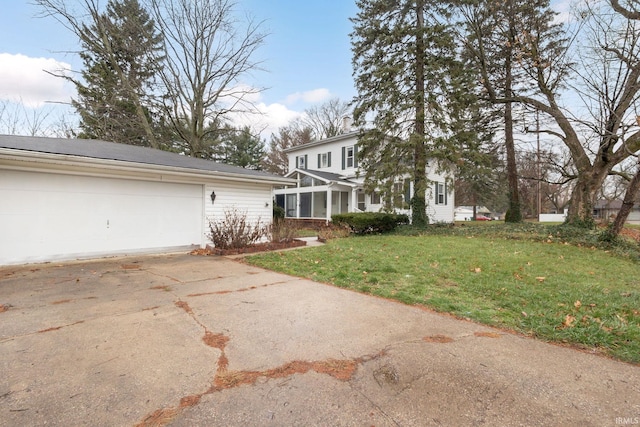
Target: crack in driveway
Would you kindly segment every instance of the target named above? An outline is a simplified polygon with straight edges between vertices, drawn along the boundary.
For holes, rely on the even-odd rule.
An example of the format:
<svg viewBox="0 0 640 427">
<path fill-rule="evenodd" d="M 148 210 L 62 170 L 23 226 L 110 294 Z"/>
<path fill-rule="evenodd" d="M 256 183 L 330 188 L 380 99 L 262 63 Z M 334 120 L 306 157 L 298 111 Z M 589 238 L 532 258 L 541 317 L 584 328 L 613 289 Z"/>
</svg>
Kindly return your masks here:
<svg viewBox="0 0 640 427">
<path fill-rule="evenodd" d="M 202 393 L 189 395 L 181 398 L 177 406 L 161 408 L 147 415 L 135 427 L 165 426 L 177 417 L 184 409 L 198 405 L 204 396 L 244 385 L 254 386 L 259 378 L 274 379 L 288 378 L 296 374 L 305 374 L 312 371 L 321 374 L 327 375 L 339 381 L 348 382 L 353 378 L 358 366 L 366 362 L 382 357 L 387 354 L 388 348 L 374 354 L 366 355 L 351 359 L 337 359 L 331 358 L 324 360 L 314 361 L 296 360 L 285 363 L 275 368 L 259 371 L 228 371 L 229 362 L 225 352 L 226 345 L 231 338 L 221 333 L 217 334 L 210 331 L 197 317 L 193 310 L 186 301 L 178 300 L 173 304 L 186 312 L 204 331 L 203 342 L 207 345 L 221 351 L 217 361 L 217 371 L 209 388 Z M 256 288 L 250 287 L 245 290 Z"/>
</svg>

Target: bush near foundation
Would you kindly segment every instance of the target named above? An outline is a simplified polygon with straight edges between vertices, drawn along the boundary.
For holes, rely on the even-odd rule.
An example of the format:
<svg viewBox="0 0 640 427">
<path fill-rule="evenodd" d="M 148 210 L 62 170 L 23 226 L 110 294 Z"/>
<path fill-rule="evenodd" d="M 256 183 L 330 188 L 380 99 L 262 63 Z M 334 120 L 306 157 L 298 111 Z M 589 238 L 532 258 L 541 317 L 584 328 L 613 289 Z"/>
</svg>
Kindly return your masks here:
<svg viewBox="0 0 640 427">
<path fill-rule="evenodd" d="M 299 228 L 295 221 L 290 219 L 278 218 L 274 218 L 273 222 L 269 229 L 270 241 L 275 243 L 286 242 L 291 242 L 297 238 L 298 234 Z"/>
<path fill-rule="evenodd" d="M 403 214 L 396 214 L 376 212 L 359 212 L 355 213 L 348 213 L 332 215 L 332 223 L 336 225 L 340 225 L 348 227 L 354 234 L 372 234 L 383 233 L 393 231 L 399 225 L 409 223 L 409 219 L 407 215 Z"/>
<path fill-rule="evenodd" d="M 217 249 L 235 249 L 247 247 L 257 242 L 268 234 L 268 227 L 259 220 L 251 224 L 247 219 L 247 212 L 233 208 L 224 210 L 224 218 L 217 221 L 209 221 L 210 234 L 208 236 Z"/>
</svg>

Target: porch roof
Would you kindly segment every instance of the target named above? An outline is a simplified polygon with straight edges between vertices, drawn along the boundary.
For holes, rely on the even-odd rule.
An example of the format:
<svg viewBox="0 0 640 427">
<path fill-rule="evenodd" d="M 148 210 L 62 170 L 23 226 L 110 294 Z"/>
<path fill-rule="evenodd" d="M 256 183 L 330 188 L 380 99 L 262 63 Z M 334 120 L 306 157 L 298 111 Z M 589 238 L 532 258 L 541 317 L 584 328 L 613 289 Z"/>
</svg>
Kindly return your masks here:
<svg viewBox="0 0 640 427">
<path fill-rule="evenodd" d="M 294 169 L 284 176 L 288 178 L 292 176 L 296 173 L 300 173 L 325 182 L 328 183 L 333 183 L 351 186 L 351 187 L 355 187 L 360 184 L 344 178 L 340 175 L 335 173 L 328 172 L 315 170 L 301 169 Z"/>
</svg>

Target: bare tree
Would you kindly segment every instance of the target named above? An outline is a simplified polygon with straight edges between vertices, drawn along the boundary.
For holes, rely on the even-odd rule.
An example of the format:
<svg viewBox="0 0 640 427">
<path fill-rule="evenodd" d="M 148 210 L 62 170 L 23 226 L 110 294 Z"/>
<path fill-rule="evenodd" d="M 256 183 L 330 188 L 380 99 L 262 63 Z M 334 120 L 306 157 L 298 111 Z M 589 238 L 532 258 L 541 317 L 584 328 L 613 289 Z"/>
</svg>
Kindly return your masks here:
<svg viewBox="0 0 640 427">
<path fill-rule="evenodd" d="M 279 129 L 277 134 L 272 134 L 270 139 L 268 151 L 263 161 L 262 167 L 265 171 L 280 175 L 285 175 L 288 171 L 288 157 L 284 150 L 289 148 L 311 142 L 312 140 L 312 129 L 299 120 L 294 120 L 286 126 Z"/>
<path fill-rule="evenodd" d="M 350 117 L 349 112 L 349 103 L 338 98 L 334 98 L 320 105 L 311 107 L 305 110 L 304 124 L 313 130 L 314 138 L 318 140 L 332 137 L 349 130 Z M 345 120 L 347 124 L 345 127 Z"/>
<path fill-rule="evenodd" d="M 51 126 L 51 121 L 55 118 L 54 113 L 54 109 L 50 107 L 44 107 L 32 109 L 26 107 L 21 103 L 14 103 L 7 101 L 0 101 L 0 133 L 12 135 L 42 136 L 50 134 L 55 126 Z"/>
<path fill-rule="evenodd" d="M 561 141 L 570 153 L 575 173 L 567 221 L 571 224 L 593 226 L 592 210 L 596 195 L 609 175 L 616 173 L 614 169 L 640 150 L 640 128 L 636 120 L 640 97 L 640 23 L 629 19 L 603 2 L 585 3 L 585 9 L 581 10 L 576 34 L 553 36 L 561 28 L 545 26 L 551 18 L 547 14 L 541 22 L 527 21 L 528 29 L 518 40 L 519 52 L 519 66 L 534 82 L 534 87 L 518 87 L 510 97 L 496 97 L 497 102 L 517 102 L 537 110 L 553 120 L 554 126 L 541 131 Z M 572 103 L 563 102 L 568 93 L 567 88 L 571 89 Z M 546 37 L 544 28 L 553 30 L 551 37 Z M 571 61 L 574 56 L 580 60 Z"/>
<path fill-rule="evenodd" d="M 236 18 L 233 1 L 226 0 L 150 0 L 154 16 L 165 41 L 166 51 L 165 65 L 162 71 L 165 113 L 171 128 L 186 154 L 197 157 L 204 156 L 215 141 L 216 124 L 223 126 L 225 118 L 232 112 L 246 112 L 254 110 L 250 97 L 262 89 L 248 86 L 241 79 L 259 68 L 259 62 L 254 58 L 256 51 L 264 42 L 266 35 L 260 31 L 260 24 L 249 18 L 244 22 Z"/>
</svg>

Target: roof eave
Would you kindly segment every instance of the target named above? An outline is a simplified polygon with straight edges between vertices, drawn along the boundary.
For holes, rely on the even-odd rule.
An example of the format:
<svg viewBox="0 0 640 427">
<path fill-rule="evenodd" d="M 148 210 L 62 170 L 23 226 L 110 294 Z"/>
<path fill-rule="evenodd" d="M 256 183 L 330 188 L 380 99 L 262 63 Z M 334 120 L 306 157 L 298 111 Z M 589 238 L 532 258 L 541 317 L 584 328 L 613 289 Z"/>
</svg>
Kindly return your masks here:
<svg viewBox="0 0 640 427">
<path fill-rule="evenodd" d="M 292 184 L 297 181 L 285 177 L 271 176 L 254 176 L 237 173 L 232 173 L 219 171 L 150 164 L 127 161 L 93 158 L 71 155 L 47 153 L 23 150 L 0 148 L 0 160 L 19 162 L 25 162 L 46 165 L 73 166 L 118 171 L 135 175 L 139 175 L 147 173 L 177 176 L 198 179 L 207 179 L 216 178 L 230 181 L 257 182 L 274 185 L 281 185 Z M 22 168 L 29 168 L 24 164 Z"/>
</svg>

